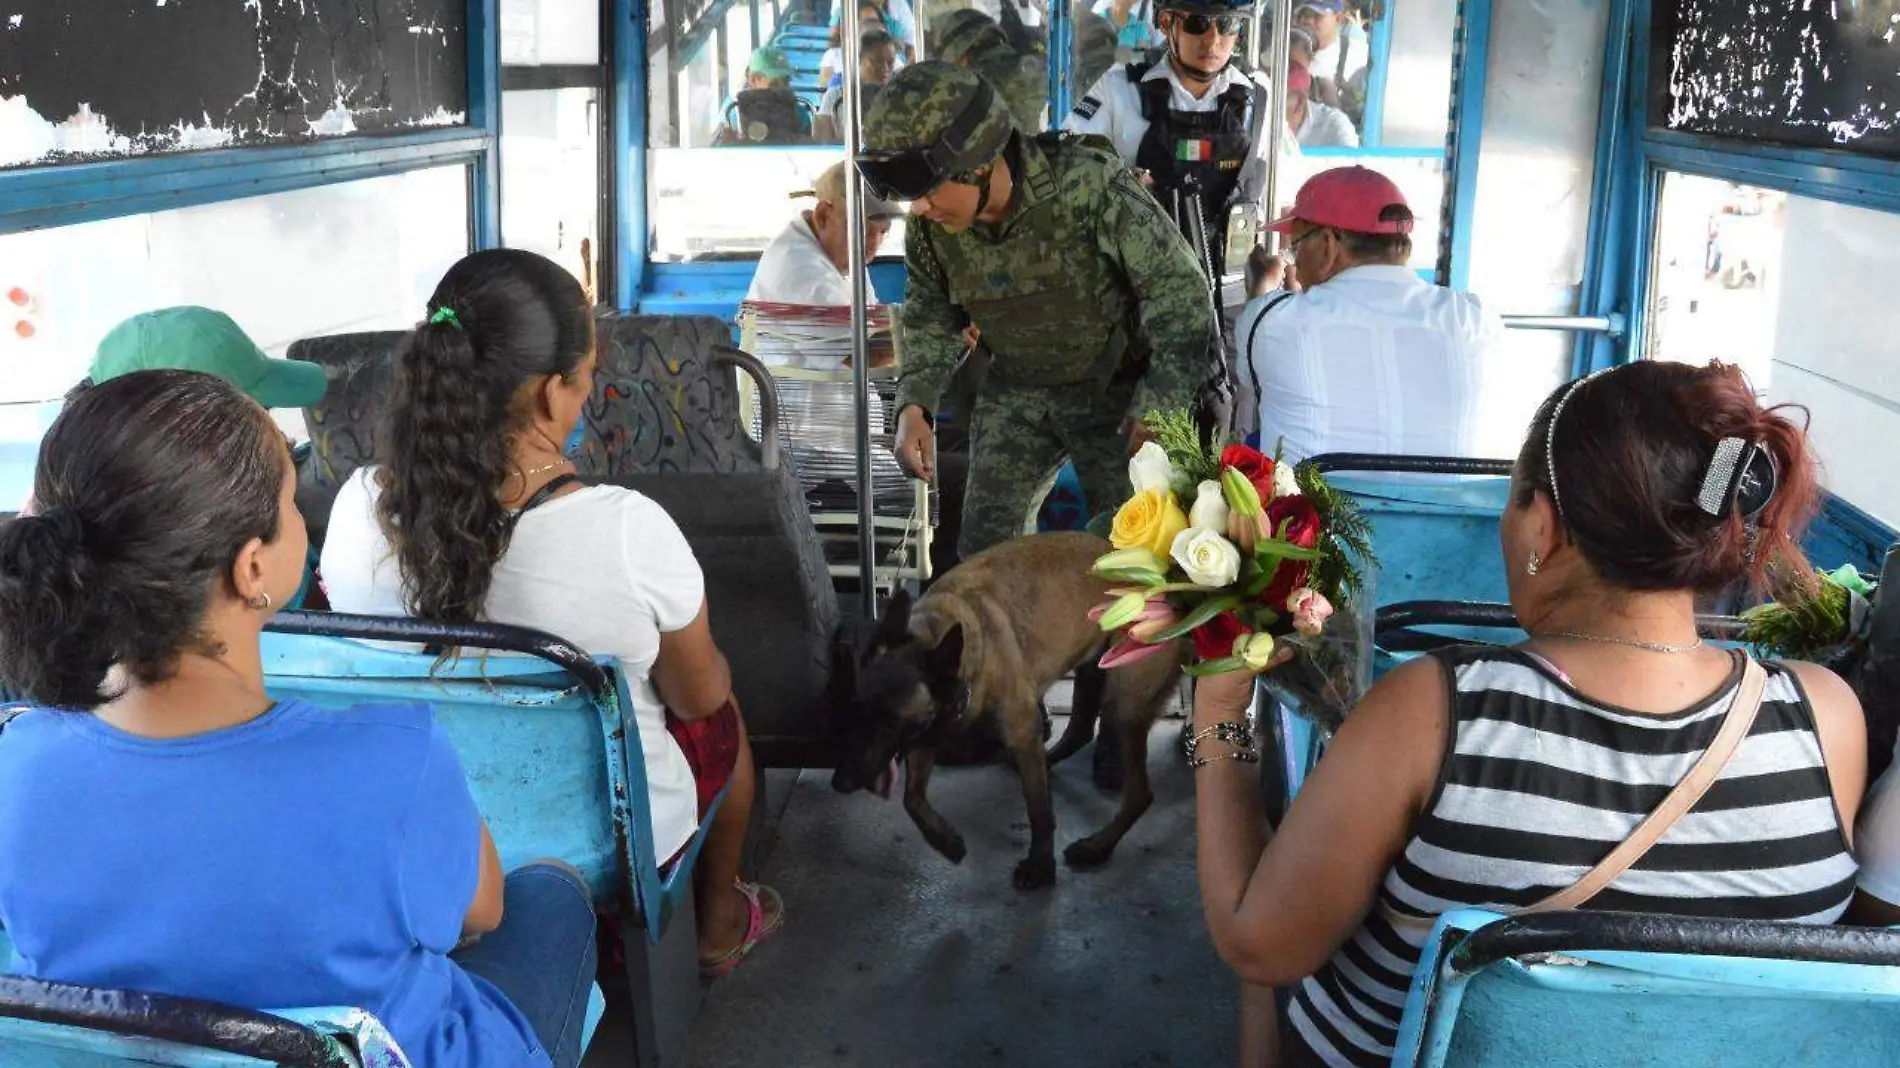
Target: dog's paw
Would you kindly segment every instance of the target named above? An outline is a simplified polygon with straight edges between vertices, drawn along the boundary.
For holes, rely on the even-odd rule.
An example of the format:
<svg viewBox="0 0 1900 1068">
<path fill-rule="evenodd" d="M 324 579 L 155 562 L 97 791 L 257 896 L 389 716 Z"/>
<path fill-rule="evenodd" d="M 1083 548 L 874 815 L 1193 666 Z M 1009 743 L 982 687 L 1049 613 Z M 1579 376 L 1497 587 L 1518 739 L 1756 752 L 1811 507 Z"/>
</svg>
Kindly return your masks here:
<svg viewBox="0 0 1900 1068">
<path fill-rule="evenodd" d="M 1106 864 L 1111 858 L 1117 843 L 1102 841 L 1098 835 L 1074 841 L 1062 851 L 1064 859 L 1069 866 L 1077 868 L 1091 868 Z"/>
<path fill-rule="evenodd" d="M 1055 867 L 1052 857 L 1036 857 L 1032 856 L 1024 859 L 1015 867 L 1012 882 L 1016 889 L 1024 891 L 1038 889 L 1054 885 L 1055 879 Z"/>
<path fill-rule="evenodd" d="M 943 856 L 954 864 L 960 864 L 967 856 L 967 848 L 964 839 L 959 833 L 951 832 L 944 836 L 926 835 L 928 843 Z"/>
</svg>

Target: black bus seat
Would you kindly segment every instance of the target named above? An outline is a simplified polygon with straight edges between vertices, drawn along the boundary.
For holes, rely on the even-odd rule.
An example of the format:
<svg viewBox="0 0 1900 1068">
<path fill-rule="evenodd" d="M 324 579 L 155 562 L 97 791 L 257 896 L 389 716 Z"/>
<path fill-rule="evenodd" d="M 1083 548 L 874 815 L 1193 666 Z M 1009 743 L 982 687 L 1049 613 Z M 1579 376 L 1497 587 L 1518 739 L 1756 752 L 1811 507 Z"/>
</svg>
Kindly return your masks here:
<svg viewBox="0 0 1900 1068">
<path fill-rule="evenodd" d="M 329 385 L 321 401 L 303 409 L 311 446 L 307 460 L 299 465 L 297 502 L 308 526 L 312 545 L 321 546 L 332 504 L 339 489 L 357 469 L 373 461 L 377 426 L 392 389 L 395 356 L 407 334 L 398 330 L 321 336 L 294 341 L 287 352 L 290 358 L 314 363 L 325 370 Z"/>
<path fill-rule="evenodd" d="M 715 639 L 732 660 L 734 683 L 760 767 L 830 766 L 833 762 L 829 689 L 834 638 L 841 612 L 803 493 L 779 446 L 777 396 L 771 377 L 759 362 L 733 346 L 728 325 L 710 316 L 607 316 L 597 321 L 601 356 L 593 394 L 585 409 L 575 463 L 583 478 L 632 488 L 659 502 L 680 526 L 704 571 Z M 734 370 L 752 376 L 766 416 L 760 442 L 747 435 Z"/>
</svg>

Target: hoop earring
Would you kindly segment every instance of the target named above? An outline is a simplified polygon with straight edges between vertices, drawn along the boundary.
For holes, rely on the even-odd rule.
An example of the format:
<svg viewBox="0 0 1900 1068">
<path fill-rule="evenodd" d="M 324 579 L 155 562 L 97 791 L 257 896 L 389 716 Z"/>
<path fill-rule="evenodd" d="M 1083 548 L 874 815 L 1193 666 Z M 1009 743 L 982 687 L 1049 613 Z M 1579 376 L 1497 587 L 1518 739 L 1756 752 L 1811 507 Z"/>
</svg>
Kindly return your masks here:
<svg viewBox="0 0 1900 1068">
<path fill-rule="evenodd" d="M 1525 569 L 1528 576 L 1536 576 L 1539 572 L 1541 564 L 1541 559 L 1538 553 L 1533 550 L 1530 554 Z"/>
<path fill-rule="evenodd" d="M 258 611 L 265 611 L 271 609 L 273 601 L 266 591 L 253 598 L 247 599 L 246 603 L 248 608 Z"/>
</svg>

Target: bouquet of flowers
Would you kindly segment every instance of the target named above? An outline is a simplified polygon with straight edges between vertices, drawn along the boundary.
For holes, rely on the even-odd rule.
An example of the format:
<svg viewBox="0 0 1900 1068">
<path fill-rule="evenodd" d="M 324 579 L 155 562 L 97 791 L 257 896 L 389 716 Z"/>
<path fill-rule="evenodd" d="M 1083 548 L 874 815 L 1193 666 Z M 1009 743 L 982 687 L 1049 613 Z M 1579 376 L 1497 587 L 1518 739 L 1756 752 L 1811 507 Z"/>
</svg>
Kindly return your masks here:
<svg viewBox="0 0 1900 1068">
<path fill-rule="evenodd" d="M 1741 638 L 1765 657 L 1811 660 L 1825 664 L 1846 663 L 1864 641 L 1872 616 L 1871 605 L 1877 588 L 1850 563 L 1832 572 L 1817 572 L 1803 580 L 1786 581 L 1784 576 L 1770 576 L 1784 580 L 1773 583 L 1780 590 L 1776 599 L 1742 612 L 1743 630 Z"/>
<path fill-rule="evenodd" d="M 1116 549 L 1096 561 L 1092 573 L 1112 583 L 1111 599 L 1090 613 L 1103 630 L 1117 636 L 1099 662 L 1108 669 L 1156 654 L 1182 637 L 1190 638 L 1195 655 L 1187 674 L 1205 675 L 1273 665 L 1276 650 L 1292 646 L 1294 657 L 1273 672 L 1274 682 L 1295 696 L 1303 712 L 1331 730 L 1369 684 L 1370 613 L 1353 610 L 1365 593 L 1365 568 L 1375 566 L 1368 523 L 1350 499 L 1332 489 L 1311 466 L 1286 464 L 1239 443 L 1209 453 L 1190 414 L 1150 412 L 1144 421 L 1156 434 L 1128 463 L 1133 494 L 1116 512 L 1110 539 Z"/>
</svg>

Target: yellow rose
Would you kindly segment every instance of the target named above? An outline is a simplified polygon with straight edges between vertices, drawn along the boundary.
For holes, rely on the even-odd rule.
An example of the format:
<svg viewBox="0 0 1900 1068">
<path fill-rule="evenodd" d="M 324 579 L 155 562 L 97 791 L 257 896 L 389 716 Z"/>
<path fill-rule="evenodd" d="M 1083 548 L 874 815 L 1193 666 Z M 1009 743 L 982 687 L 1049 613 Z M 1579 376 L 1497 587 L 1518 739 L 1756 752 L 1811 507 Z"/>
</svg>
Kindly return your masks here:
<svg viewBox="0 0 1900 1068">
<path fill-rule="evenodd" d="M 1143 548 L 1163 558 L 1168 557 L 1175 537 L 1188 526 L 1188 519 L 1171 491 L 1150 490 L 1138 493 L 1129 499 L 1115 515 L 1109 541 L 1118 549 Z"/>
</svg>

